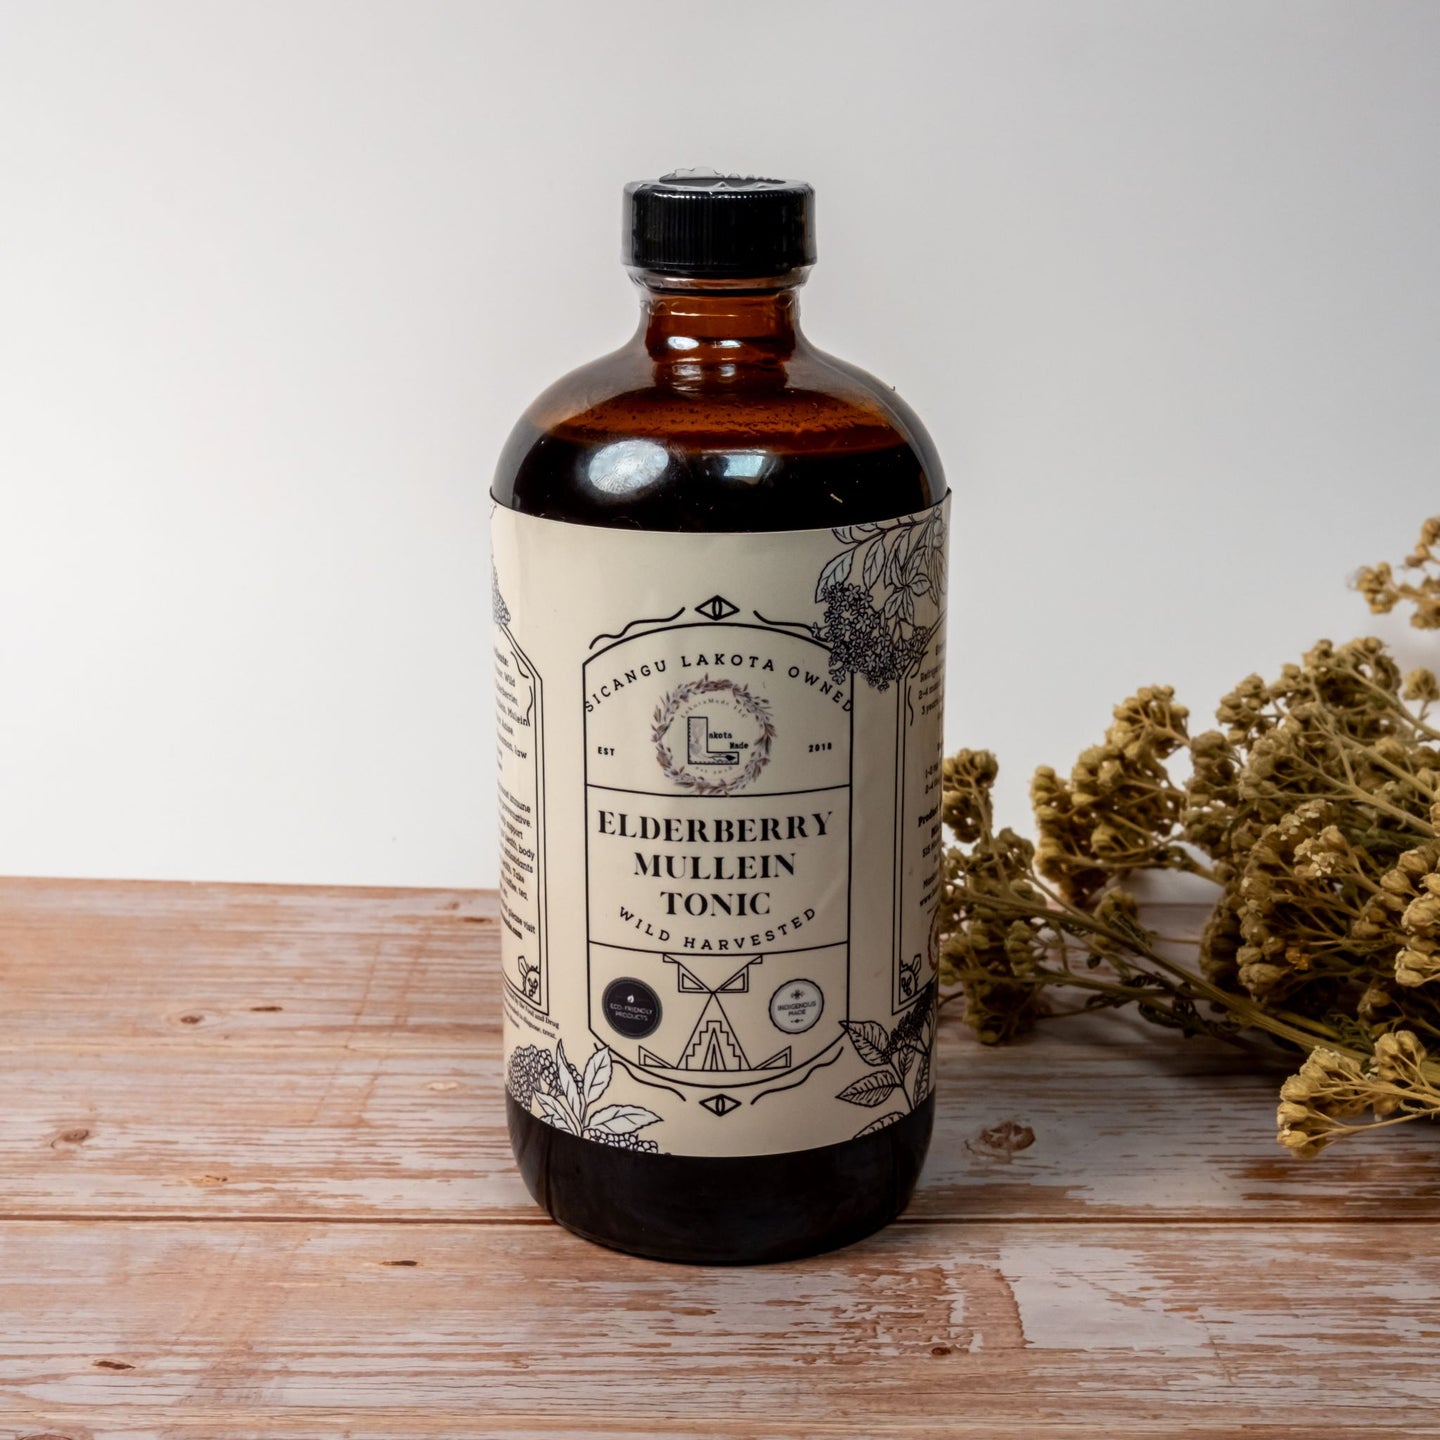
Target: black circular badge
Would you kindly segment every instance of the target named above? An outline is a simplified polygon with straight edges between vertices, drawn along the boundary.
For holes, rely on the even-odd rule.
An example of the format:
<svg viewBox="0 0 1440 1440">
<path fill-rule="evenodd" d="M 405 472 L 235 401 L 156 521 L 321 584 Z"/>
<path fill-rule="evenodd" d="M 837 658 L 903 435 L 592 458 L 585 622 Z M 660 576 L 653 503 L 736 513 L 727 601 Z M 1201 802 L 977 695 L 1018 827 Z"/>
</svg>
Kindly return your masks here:
<svg viewBox="0 0 1440 1440">
<path fill-rule="evenodd" d="M 641 981 L 629 978 L 623 978 L 610 982 L 602 995 L 602 1010 L 610 1026 L 620 1034 L 632 1039 L 645 1038 L 657 1028 L 661 1017 L 661 1006 L 659 998 L 652 988 Z"/>
</svg>

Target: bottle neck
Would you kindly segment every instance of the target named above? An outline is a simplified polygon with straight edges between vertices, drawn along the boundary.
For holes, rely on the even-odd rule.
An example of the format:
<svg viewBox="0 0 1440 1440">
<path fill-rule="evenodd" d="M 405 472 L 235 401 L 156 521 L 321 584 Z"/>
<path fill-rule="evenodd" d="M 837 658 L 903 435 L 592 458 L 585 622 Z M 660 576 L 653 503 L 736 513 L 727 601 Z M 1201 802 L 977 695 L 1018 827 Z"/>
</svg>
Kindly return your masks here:
<svg viewBox="0 0 1440 1440">
<path fill-rule="evenodd" d="M 739 365 L 772 362 L 792 354 L 805 343 L 798 326 L 798 289 L 809 271 L 799 269 L 784 276 L 740 281 L 691 280 L 644 271 L 631 272 L 642 291 L 640 329 L 637 336 L 656 363 Z"/>
</svg>

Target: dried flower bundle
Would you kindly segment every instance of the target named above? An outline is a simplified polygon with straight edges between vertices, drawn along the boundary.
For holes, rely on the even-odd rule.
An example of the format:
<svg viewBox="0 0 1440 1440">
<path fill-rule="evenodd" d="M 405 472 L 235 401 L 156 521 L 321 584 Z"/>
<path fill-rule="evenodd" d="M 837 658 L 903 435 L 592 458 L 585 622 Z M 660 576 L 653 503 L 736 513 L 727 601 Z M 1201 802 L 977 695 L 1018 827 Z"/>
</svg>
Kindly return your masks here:
<svg viewBox="0 0 1440 1440">
<path fill-rule="evenodd" d="M 999 767 L 990 752 L 964 750 L 944 763 L 942 813 L 956 840 L 946 855 L 941 978 L 982 1042 L 1014 1039 L 1057 1010 L 1050 997 L 1067 991 L 1080 1010 L 1129 1006 L 1160 1026 L 1249 1043 L 1260 1031 L 1308 1058 L 1281 1088 L 1277 1138 L 1297 1155 L 1311 1156 L 1346 1135 L 1440 1113 L 1440 1026 L 1440 732 L 1427 722 L 1440 682 L 1424 668 L 1404 676 L 1379 640 L 1365 639 L 1338 646 L 1324 640 L 1270 682 L 1251 674 L 1219 703 L 1217 728 L 1193 736 L 1170 687 L 1148 687 L 1117 706 L 1103 743 L 1081 753 L 1068 778 L 1042 767 L 1031 784 L 1038 842 L 994 826 L 991 792 Z M 1188 953 L 1149 932 L 1124 881 L 1139 871 L 1198 872 L 1221 887 L 1209 922 Z M 1412 601 L 1421 628 L 1440 627 L 1439 517 L 1428 521 L 1407 566 L 1423 571 L 1418 584 L 1396 584 L 1387 565 L 1366 570 L 1356 583 L 1376 610 Z M 1189 776 L 1177 783 L 1170 763 L 1185 754 Z"/>
</svg>

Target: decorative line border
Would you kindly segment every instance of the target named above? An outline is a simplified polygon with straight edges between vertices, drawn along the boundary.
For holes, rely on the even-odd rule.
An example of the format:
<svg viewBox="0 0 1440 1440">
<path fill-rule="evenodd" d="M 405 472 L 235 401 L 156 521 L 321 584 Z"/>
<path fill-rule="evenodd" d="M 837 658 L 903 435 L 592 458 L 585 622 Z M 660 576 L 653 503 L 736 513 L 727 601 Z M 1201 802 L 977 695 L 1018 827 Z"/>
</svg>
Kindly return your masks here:
<svg viewBox="0 0 1440 1440">
<path fill-rule="evenodd" d="M 756 609 L 750 612 L 767 627 L 782 630 L 798 630 L 811 639 L 816 639 L 814 625 L 806 622 L 773 620 L 765 616 Z"/>
<path fill-rule="evenodd" d="M 798 1088 L 807 1083 L 815 1073 L 836 1063 L 841 1059 L 844 1051 L 844 1041 L 843 1037 L 834 1042 L 835 1053 L 829 1061 L 822 1058 L 826 1052 L 822 1050 L 815 1060 L 809 1063 L 803 1075 L 791 1083 L 764 1091 L 750 1099 L 751 1106 L 768 1096 Z"/>
<path fill-rule="evenodd" d="M 665 1091 L 679 1098 L 682 1102 L 689 1103 L 691 1097 L 670 1085 L 654 1078 L 653 1074 L 635 1065 L 624 1056 L 612 1051 L 612 1062 L 625 1070 L 628 1075 L 639 1083 L 647 1086 Z"/>
<path fill-rule="evenodd" d="M 502 966 L 503 980 L 521 1003 L 543 1015 L 550 1015 L 549 951 L 550 936 L 545 758 L 547 754 L 544 737 L 545 714 L 543 677 L 525 650 L 519 644 L 506 621 L 496 621 L 496 627 L 505 637 L 523 672 L 527 670 L 531 684 L 531 695 L 526 717 L 531 719 L 531 738 L 535 779 L 535 804 L 534 829 L 536 856 L 535 876 L 537 929 L 536 945 L 537 993 L 532 999 L 523 988 Z"/>
<path fill-rule="evenodd" d="M 667 624 L 675 620 L 685 612 L 686 607 L 682 606 L 672 614 L 664 617 L 642 618 L 630 621 L 619 633 L 601 633 L 591 640 L 587 648 L 592 650 L 603 640 L 620 640 L 633 628 L 644 625 L 660 625 Z"/>
</svg>

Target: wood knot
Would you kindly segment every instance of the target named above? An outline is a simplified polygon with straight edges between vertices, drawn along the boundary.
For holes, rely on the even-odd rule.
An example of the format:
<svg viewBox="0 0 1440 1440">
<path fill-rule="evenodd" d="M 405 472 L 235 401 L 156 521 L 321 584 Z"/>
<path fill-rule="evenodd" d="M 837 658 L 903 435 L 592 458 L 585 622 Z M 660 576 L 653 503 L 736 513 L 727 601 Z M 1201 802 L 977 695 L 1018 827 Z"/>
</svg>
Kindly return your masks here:
<svg viewBox="0 0 1440 1440">
<path fill-rule="evenodd" d="M 186 1025 L 198 1025 L 203 1021 L 204 1017 L 201 1013 L 185 1013 L 179 1017 L 179 1023 Z"/>
<path fill-rule="evenodd" d="M 1015 1153 L 1030 1147 L 1036 1141 L 1033 1128 L 1013 1120 L 1007 1120 L 982 1130 L 974 1141 L 967 1141 L 966 1146 L 971 1152 L 1009 1163 Z"/>
<path fill-rule="evenodd" d="M 265 1005 L 258 1005 L 250 1007 L 251 1013 L 277 1013 L 283 1010 L 282 1006 L 274 1004 L 269 1004 Z"/>
<path fill-rule="evenodd" d="M 91 1137 L 92 1131 L 85 1127 L 73 1127 L 61 1131 L 54 1136 L 50 1143 L 50 1148 L 55 1149 L 72 1146 L 77 1146 L 82 1144 Z"/>
<path fill-rule="evenodd" d="M 114 1371 L 130 1371 L 136 1367 L 129 1363 L 115 1360 L 104 1359 L 93 1361 L 93 1367 Z"/>
<path fill-rule="evenodd" d="M 953 1352 L 952 1347 L 945 1345 L 936 1345 L 931 1347 L 930 1353 L 932 1357 L 939 1358 L 950 1356 Z"/>
</svg>

